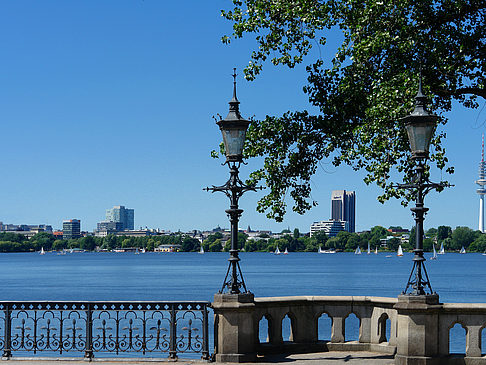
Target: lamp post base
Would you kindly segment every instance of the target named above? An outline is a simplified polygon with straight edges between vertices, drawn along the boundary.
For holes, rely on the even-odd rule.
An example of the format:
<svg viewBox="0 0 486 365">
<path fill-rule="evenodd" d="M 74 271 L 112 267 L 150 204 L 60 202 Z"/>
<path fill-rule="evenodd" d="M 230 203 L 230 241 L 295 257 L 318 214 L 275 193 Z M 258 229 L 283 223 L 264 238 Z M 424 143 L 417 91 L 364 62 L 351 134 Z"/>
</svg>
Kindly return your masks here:
<svg viewBox="0 0 486 365">
<path fill-rule="evenodd" d="M 397 304 L 394 307 L 398 313 L 397 319 L 398 333 L 400 333 L 397 344 L 397 353 L 395 357 L 395 365 L 440 365 L 439 342 L 439 310 L 443 307 L 439 302 L 439 297 L 436 293 L 427 295 L 399 295 Z"/>
<path fill-rule="evenodd" d="M 212 305 L 215 317 L 214 325 L 215 335 L 215 360 L 218 362 L 232 362 L 236 363 L 256 361 L 256 344 L 255 339 L 258 335 L 258 328 L 254 322 L 255 311 L 254 295 L 251 293 L 240 293 L 238 294 L 215 294 Z"/>
</svg>

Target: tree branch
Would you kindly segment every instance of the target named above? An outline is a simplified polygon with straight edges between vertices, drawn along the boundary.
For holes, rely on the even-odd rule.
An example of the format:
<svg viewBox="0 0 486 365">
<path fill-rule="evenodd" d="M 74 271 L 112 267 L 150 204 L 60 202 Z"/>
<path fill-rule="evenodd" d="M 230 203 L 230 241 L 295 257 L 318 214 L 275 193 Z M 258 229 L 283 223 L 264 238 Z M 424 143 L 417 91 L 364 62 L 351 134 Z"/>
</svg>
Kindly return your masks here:
<svg viewBox="0 0 486 365">
<path fill-rule="evenodd" d="M 486 90 L 482 88 L 476 87 L 466 87 L 462 88 L 459 88 L 455 90 L 443 90 L 445 89 L 434 91 L 434 93 L 440 96 L 456 96 L 468 94 L 472 94 L 483 98 L 486 99 Z"/>
</svg>

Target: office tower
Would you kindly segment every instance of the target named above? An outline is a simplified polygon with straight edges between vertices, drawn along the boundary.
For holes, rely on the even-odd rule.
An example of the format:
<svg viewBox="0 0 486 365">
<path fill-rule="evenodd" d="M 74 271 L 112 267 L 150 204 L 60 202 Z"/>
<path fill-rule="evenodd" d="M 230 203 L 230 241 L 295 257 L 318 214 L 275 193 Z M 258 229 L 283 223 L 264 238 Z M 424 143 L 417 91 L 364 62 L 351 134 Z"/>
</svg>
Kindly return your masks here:
<svg viewBox="0 0 486 365">
<path fill-rule="evenodd" d="M 478 229 L 482 232 L 484 232 L 484 195 L 486 194 L 486 190 L 484 186 L 486 185 L 486 163 L 484 160 L 484 136 L 483 134 L 482 143 L 482 158 L 479 164 L 479 179 L 475 182 L 480 186 L 477 190 L 477 194 L 478 193 L 480 197 L 479 218 L 479 227 Z"/>
<path fill-rule="evenodd" d="M 355 207 L 356 201 L 355 196 L 355 192 L 353 191 L 350 192 L 345 190 L 333 190 L 331 198 L 331 220 L 340 221 L 348 221 L 348 232 L 355 232 Z"/>
<path fill-rule="evenodd" d="M 80 220 L 76 219 L 72 219 L 68 220 L 64 220 L 63 223 L 63 239 L 76 239 L 81 237 Z"/>
<path fill-rule="evenodd" d="M 117 222 L 121 223 L 122 230 L 134 230 L 134 209 L 128 209 L 123 206 L 114 206 L 113 208 L 106 211 L 106 222 Z"/>
</svg>

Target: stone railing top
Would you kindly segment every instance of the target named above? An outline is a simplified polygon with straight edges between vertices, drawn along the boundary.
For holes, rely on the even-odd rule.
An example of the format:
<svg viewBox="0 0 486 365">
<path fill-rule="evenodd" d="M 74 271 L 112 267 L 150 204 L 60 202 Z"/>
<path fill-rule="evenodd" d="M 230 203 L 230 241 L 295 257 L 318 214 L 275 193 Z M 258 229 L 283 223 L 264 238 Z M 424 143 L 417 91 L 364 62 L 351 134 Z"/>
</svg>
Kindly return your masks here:
<svg viewBox="0 0 486 365">
<path fill-rule="evenodd" d="M 348 302 L 356 304 L 360 302 L 364 304 L 393 304 L 397 303 L 398 299 L 396 298 L 380 297 L 358 296 L 288 296 L 284 297 L 265 297 L 255 298 L 255 304 L 272 304 L 270 303 L 278 304 L 290 304 L 290 302 L 297 304 L 301 304 L 311 302 L 320 302 L 337 303 Z"/>
<path fill-rule="evenodd" d="M 444 303 L 442 306 L 443 310 L 447 312 L 486 312 L 486 303 Z"/>
</svg>

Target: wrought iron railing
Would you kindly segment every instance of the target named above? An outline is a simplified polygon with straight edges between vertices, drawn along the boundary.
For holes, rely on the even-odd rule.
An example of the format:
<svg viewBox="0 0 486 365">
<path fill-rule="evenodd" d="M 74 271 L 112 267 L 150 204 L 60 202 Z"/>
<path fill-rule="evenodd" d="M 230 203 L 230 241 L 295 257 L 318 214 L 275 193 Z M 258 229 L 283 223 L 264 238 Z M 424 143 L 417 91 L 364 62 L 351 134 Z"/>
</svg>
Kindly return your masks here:
<svg viewBox="0 0 486 365">
<path fill-rule="evenodd" d="M 86 358 L 94 357 L 95 353 L 128 354 L 132 353 L 159 356 L 165 353 L 172 359 L 177 358 L 179 353 L 200 353 L 203 359 L 209 359 L 208 326 L 208 312 L 209 302 L 155 302 L 151 301 L 133 302 L 28 301 L 0 301 L 0 349 L 5 357 L 11 357 L 14 352 L 22 353 L 26 352 L 35 354 L 39 352 L 72 353 L 83 353 Z"/>
</svg>

